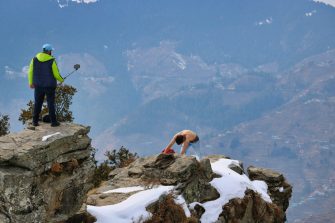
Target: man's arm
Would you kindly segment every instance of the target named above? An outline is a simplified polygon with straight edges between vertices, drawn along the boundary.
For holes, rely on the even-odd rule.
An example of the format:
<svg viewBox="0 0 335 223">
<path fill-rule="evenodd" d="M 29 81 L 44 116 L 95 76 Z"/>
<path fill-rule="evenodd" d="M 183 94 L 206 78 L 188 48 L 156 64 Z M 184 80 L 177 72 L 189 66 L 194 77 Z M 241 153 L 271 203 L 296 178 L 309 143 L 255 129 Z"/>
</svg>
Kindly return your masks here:
<svg viewBox="0 0 335 223">
<path fill-rule="evenodd" d="M 166 149 L 168 149 L 172 148 L 173 144 L 174 146 L 176 136 L 176 134 L 171 140 L 167 146 Z"/>
<path fill-rule="evenodd" d="M 185 154 L 187 149 L 189 145 L 189 142 L 187 141 L 186 140 L 183 144 L 181 152 L 181 155 Z"/>
<path fill-rule="evenodd" d="M 33 81 L 33 60 L 35 59 L 32 59 L 29 66 L 28 76 L 28 80 L 30 88 L 34 88 Z"/>
<path fill-rule="evenodd" d="M 56 63 L 55 60 L 54 60 L 52 64 L 52 68 L 53 74 L 56 80 L 60 81 L 58 82 L 63 82 L 64 80 L 60 74 Z"/>
</svg>

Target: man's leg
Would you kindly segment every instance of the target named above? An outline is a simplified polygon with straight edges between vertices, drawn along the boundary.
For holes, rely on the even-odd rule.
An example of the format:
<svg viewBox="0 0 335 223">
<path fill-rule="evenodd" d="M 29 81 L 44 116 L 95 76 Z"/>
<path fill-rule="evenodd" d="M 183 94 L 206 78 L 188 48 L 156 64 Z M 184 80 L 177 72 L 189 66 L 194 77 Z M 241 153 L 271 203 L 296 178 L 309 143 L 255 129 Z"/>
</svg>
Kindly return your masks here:
<svg viewBox="0 0 335 223">
<path fill-rule="evenodd" d="M 51 122 L 52 125 L 56 125 L 54 124 L 58 123 L 56 118 L 55 109 L 55 88 L 47 88 L 46 94 L 47 96 L 47 101 L 49 113 L 50 118 Z"/>
<path fill-rule="evenodd" d="M 35 103 L 34 103 L 33 120 L 33 125 L 38 125 L 39 117 L 43 103 L 45 95 L 43 88 L 35 87 L 34 93 L 34 97 Z"/>
</svg>

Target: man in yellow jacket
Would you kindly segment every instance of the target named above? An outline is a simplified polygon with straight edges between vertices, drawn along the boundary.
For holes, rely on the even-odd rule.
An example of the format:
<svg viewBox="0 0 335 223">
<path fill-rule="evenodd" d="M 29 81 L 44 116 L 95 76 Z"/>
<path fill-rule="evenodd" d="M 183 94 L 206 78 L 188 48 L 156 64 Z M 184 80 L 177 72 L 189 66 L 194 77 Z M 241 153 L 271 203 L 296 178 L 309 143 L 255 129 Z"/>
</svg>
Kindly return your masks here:
<svg viewBox="0 0 335 223">
<path fill-rule="evenodd" d="M 45 95 L 47 98 L 47 103 L 51 122 L 51 126 L 55 127 L 60 125 L 56 118 L 55 109 L 55 92 L 57 85 L 57 80 L 62 83 L 64 80 L 60 74 L 54 57 L 52 55 L 53 47 L 49 44 L 44 44 L 42 48 L 43 52 L 37 54 L 31 61 L 29 69 L 28 76 L 29 84 L 30 88 L 35 89 L 34 93 L 34 97 L 35 103 L 34 102 L 33 121 L 33 125 L 38 126 L 39 117 L 42 107 Z"/>
</svg>

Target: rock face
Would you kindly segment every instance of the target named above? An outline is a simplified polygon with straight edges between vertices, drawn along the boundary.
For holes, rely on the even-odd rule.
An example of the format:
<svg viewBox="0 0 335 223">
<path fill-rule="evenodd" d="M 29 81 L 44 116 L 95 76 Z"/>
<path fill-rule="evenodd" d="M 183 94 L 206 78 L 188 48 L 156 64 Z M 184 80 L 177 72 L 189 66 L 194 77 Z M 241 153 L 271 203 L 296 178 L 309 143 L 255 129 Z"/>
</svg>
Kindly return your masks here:
<svg viewBox="0 0 335 223">
<path fill-rule="evenodd" d="M 0 223 L 32 222 L 36 223 L 53 222 L 64 222 L 79 211 L 89 189 L 93 186 L 91 182 L 94 170 L 94 163 L 91 157 L 92 148 L 90 139 L 87 135 L 89 131 L 89 127 L 67 123 L 62 123 L 61 126 L 55 128 L 43 124 L 34 130 L 26 129 L 19 133 L 11 134 L 4 136 L 0 138 Z"/>
<path fill-rule="evenodd" d="M 272 201 L 284 211 L 288 208 L 289 204 L 289 200 L 292 194 L 292 186 L 287 182 L 282 174 L 269 169 L 250 166 L 247 170 L 248 172 L 249 178 L 252 180 L 262 180 L 266 182 L 268 186 L 268 193 L 270 196 Z"/>
<path fill-rule="evenodd" d="M 219 195 L 215 188 L 208 183 L 213 179 L 213 174 L 209 160 L 203 160 L 202 162 L 198 162 L 194 157 L 184 157 L 174 154 L 160 154 L 159 156 L 155 156 L 138 159 L 128 167 L 115 169 L 110 174 L 111 180 L 100 188 L 96 190 L 96 193 L 90 195 L 88 199 L 88 204 L 93 205 L 105 205 L 118 203 L 131 195 L 101 194 L 105 191 L 122 187 L 140 186 L 149 187 L 152 185 L 178 185 L 178 189 L 188 203 L 196 201 L 204 202 L 205 201 L 217 199 Z"/>
<path fill-rule="evenodd" d="M 243 199 L 238 198 L 232 199 L 223 207 L 223 211 L 221 214 L 217 223 L 233 223 L 237 222 L 254 223 L 260 222 L 273 223 L 280 223 L 284 222 L 285 216 L 284 211 L 274 204 L 265 202 L 258 194 L 253 191 L 249 189 L 245 191 L 245 195 Z"/>
<path fill-rule="evenodd" d="M 209 183 L 216 177 L 224 177 L 213 172 L 211 163 L 226 157 L 222 156 L 210 156 L 198 162 L 194 157 L 182 156 L 176 154 L 160 155 L 137 159 L 130 166 L 113 170 L 110 174 L 110 180 L 106 182 L 100 187 L 91 192 L 87 200 L 87 204 L 97 206 L 102 206 L 120 203 L 128 198 L 136 192 L 123 193 L 107 192 L 118 188 L 141 186 L 145 188 L 149 188 L 153 185 L 175 185 L 174 195 L 182 195 L 190 209 L 191 215 L 191 219 L 180 221 L 185 218 L 184 214 L 179 214 L 179 221 L 172 220 L 170 214 L 170 210 L 162 208 L 166 202 L 166 197 L 162 196 L 159 200 L 146 208 L 155 217 L 159 216 L 160 221 L 156 221 L 152 220 L 147 222 L 199 222 L 205 210 L 201 204 L 206 202 L 215 200 L 220 197 L 220 193 Z M 266 169 L 250 167 L 248 170 L 250 178 L 262 180 L 268 184 L 268 192 L 273 202 L 271 203 L 264 201 L 259 194 L 248 188 L 245 192 L 245 196 L 241 198 L 236 198 L 229 200 L 229 202 L 222 206 L 222 212 L 216 222 L 218 223 L 253 222 L 281 223 L 285 221 L 285 212 L 292 192 L 292 188 L 285 180 L 281 174 Z M 236 166 L 228 166 L 239 174 L 244 173 L 243 164 L 236 162 Z M 274 193 L 278 189 L 282 195 Z M 160 214 L 154 213 L 158 211 Z"/>
</svg>

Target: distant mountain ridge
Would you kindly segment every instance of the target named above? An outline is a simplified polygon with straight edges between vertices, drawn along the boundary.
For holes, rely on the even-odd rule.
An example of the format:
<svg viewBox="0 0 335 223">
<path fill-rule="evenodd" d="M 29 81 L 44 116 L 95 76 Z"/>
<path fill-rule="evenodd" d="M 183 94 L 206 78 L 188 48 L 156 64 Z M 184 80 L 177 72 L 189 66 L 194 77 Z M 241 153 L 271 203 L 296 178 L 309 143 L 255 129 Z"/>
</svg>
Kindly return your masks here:
<svg viewBox="0 0 335 223">
<path fill-rule="evenodd" d="M 97 138 L 98 147 L 107 148 L 119 143 L 125 142 L 129 148 L 142 148 L 141 153 L 149 153 L 153 150 L 160 151 L 165 145 L 160 135 L 164 135 L 166 144 L 174 132 L 178 131 L 182 125 L 196 130 L 200 136 L 203 153 L 226 152 L 239 159 L 243 159 L 248 163 L 258 162 L 265 166 L 271 166 L 286 173 L 296 186 L 293 201 L 299 203 L 303 197 L 324 186 L 334 188 L 333 173 L 331 166 L 335 164 L 332 150 L 334 149 L 335 115 L 335 50 L 331 50 L 305 59 L 284 72 L 276 72 L 272 74 L 267 74 L 246 70 L 240 75 L 227 75 L 227 71 L 221 73 L 219 68 L 214 79 L 209 79 L 207 83 L 193 85 L 191 90 L 182 89 L 170 96 L 162 96 L 143 104 L 137 112 L 130 115 L 117 125 Z M 293 206 L 289 212 L 289 216 L 303 216 L 298 214 L 303 205 Z M 146 128 L 146 132 L 139 132 L 142 126 Z M 155 109 L 162 106 L 166 109 Z M 215 72 L 215 65 L 211 69 Z M 314 197 L 319 200 L 323 197 Z"/>
<path fill-rule="evenodd" d="M 26 66 L 46 41 L 52 43 L 56 49 L 54 54 L 64 76 L 71 71 L 73 64 L 80 63 L 82 69 L 66 81 L 77 88 L 72 107 L 76 122 L 93 126 L 91 134 L 102 158 L 103 151 L 111 147 L 118 148 L 122 145 L 135 150 L 143 156 L 162 150 L 175 132 L 188 128 L 196 131 L 201 137 L 201 144 L 204 153 L 224 153 L 229 150 L 235 157 L 277 168 L 283 172 L 290 170 L 289 179 L 297 185 L 298 197 L 293 196 L 293 202 L 308 201 L 310 195 L 314 198 L 318 191 L 332 192 L 324 188 L 333 188 L 328 181 L 332 171 L 316 171 L 331 159 L 333 111 L 332 52 L 335 48 L 334 7 L 308 0 L 269 0 L 251 1 L 229 0 L 200 1 L 186 0 L 157 1 L 153 0 L 128 2 L 124 1 L 99 1 L 89 4 L 85 1 L 37 0 L 31 1 L 13 0 L 0 2 L 1 53 L 0 62 L 0 113 L 10 114 L 12 131 L 23 129 L 21 123 L 17 120 L 19 112 L 33 96 L 33 92 L 27 87 Z M 323 183 L 314 182 L 316 178 L 315 174 L 319 174 Z M 68 3 L 69 7 L 60 8 L 59 4 Z M 305 156 L 300 154 L 306 144 Z M 258 140 L 264 140 L 265 144 L 259 144 Z M 243 142 L 250 142 L 250 147 Z M 323 137 L 321 130 L 326 132 Z M 254 133 L 255 128 L 259 134 Z"/>
</svg>

